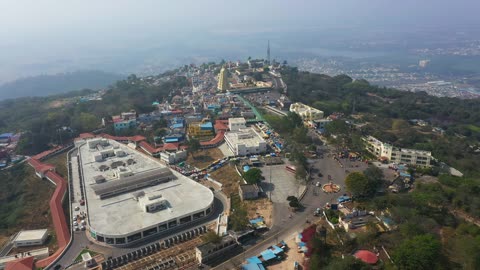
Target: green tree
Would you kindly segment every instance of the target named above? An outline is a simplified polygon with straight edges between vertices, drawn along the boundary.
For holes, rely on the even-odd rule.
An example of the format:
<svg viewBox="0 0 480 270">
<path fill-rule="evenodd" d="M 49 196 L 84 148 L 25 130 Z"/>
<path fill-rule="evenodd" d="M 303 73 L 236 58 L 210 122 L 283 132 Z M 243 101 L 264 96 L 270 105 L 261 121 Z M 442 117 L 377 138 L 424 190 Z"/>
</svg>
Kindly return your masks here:
<svg viewBox="0 0 480 270">
<path fill-rule="evenodd" d="M 296 127 L 293 129 L 292 138 L 296 143 L 299 143 L 304 144 L 309 142 L 309 138 L 307 135 L 308 130 L 307 128 L 303 126 L 298 126 L 300 127 Z"/>
<path fill-rule="evenodd" d="M 100 121 L 98 117 L 91 113 L 83 112 L 82 112 L 77 116 L 73 118 L 73 123 L 74 128 L 80 132 L 87 132 L 92 131 L 98 128 Z"/>
<path fill-rule="evenodd" d="M 295 172 L 295 178 L 298 180 L 306 180 L 307 175 L 306 170 L 302 167 L 304 166 L 297 166 L 297 168 Z"/>
<path fill-rule="evenodd" d="M 363 173 L 366 177 L 368 180 L 368 185 L 369 185 L 368 189 L 373 192 L 375 192 L 379 186 L 381 186 L 383 179 L 384 181 L 384 176 L 383 171 L 379 168 L 375 166 L 369 166 L 368 168 L 363 171 Z"/>
<path fill-rule="evenodd" d="M 190 138 L 187 143 L 188 148 L 187 150 L 194 158 L 194 153 L 198 152 L 200 149 L 201 145 L 199 140 L 195 138 Z"/>
<path fill-rule="evenodd" d="M 363 197 L 369 194 L 370 193 L 369 186 L 369 181 L 368 179 L 363 173 L 359 172 L 353 172 L 348 175 L 347 176 L 345 181 L 347 190 L 352 193 L 353 197 Z"/>
<path fill-rule="evenodd" d="M 243 176 L 245 180 L 248 184 L 257 184 L 261 181 L 262 177 L 262 172 L 260 169 L 256 168 L 252 168 L 245 172 Z"/>
<path fill-rule="evenodd" d="M 294 209 L 301 207 L 301 205 L 297 197 L 293 196 L 288 196 L 287 199 L 288 202 L 289 200 L 289 206 L 292 208 L 296 208 Z"/>
<path fill-rule="evenodd" d="M 436 269 L 438 265 L 440 254 L 441 256 L 441 243 L 431 235 L 420 235 L 403 241 L 393 252 L 393 260 L 399 269 L 401 270 L 420 269 L 418 270 Z"/>
<path fill-rule="evenodd" d="M 249 222 L 246 208 L 243 204 L 236 208 L 235 208 L 229 218 L 229 220 L 231 227 L 234 231 L 239 231 L 243 230 L 248 227 Z"/>
<path fill-rule="evenodd" d="M 213 231 L 208 231 L 207 234 L 206 234 L 201 237 L 203 241 L 209 243 L 207 242 L 218 243 L 221 241 L 222 237 L 221 237 Z"/>
</svg>

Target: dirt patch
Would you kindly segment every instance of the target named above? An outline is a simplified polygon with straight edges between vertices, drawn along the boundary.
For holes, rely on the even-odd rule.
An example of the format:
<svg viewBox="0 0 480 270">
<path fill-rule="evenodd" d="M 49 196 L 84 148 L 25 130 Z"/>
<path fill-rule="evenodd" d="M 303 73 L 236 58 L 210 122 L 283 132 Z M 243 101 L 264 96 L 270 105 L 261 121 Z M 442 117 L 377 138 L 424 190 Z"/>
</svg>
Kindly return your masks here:
<svg viewBox="0 0 480 270">
<path fill-rule="evenodd" d="M 222 159 L 224 156 L 220 149 L 216 148 L 211 148 L 209 149 L 202 149 L 192 155 L 193 154 L 189 154 L 187 158 L 187 164 L 194 166 L 200 169 L 202 169 L 209 165 L 213 162 L 219 159 Z"/>
<path fill-rule="evenodd" d="M 211 178 L 219 182 L 223 185 L 222 188 L 223 192 L 228 196 L 233 193 L 238 193 L 238 189 L 240 182 L 244 180 L 238 174 L 236 170 L 235 169 L 234 165 L 228 164 L 211 173 Z"/>
<path fill-rule="evenodd" d="M 298 262 L 300 266 L 302 265 L 304 261 L 304 257 L 303 253 L 299 253 L 294 238 L 290 238 L 292 239 L 285 239 L 286 244 L 287 242 L 288 249 L 285 253 L 285 259 L 278 263 L 273 265 L 268 266 L 268 269 L 276 270 L 293 269 L 294 269 L 294 261 Z M 298 268 L 301 269 L 305 269 L 303 268 Z"/>
<path fill-rule="evenodd" d="M 272 220 L 273 204 L 266 198 L 261 198 L 263 199 L 252 200 L 248 200 L 244 201 L 244 203 L 247 209 L 248 213 L 248 218 L 251 219 L 255 218 L 259 216 L 263 217 L 267 226 L 270 227 L 272 224 Z"/>
<path fill-rule="evenodd" d="M 70 102 L 67 100 L 55 100 L 51 102 L 47 105 L 47 108 L 59 108 L 64 106 Z"/>
</svg>

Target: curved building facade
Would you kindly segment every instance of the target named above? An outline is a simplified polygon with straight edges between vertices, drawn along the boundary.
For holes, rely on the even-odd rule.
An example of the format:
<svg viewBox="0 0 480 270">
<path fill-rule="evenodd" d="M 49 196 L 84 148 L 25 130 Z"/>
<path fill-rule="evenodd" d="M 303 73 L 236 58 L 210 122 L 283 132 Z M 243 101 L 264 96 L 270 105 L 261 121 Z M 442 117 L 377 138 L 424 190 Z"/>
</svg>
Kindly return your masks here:
<svg viewBox="0 0 480 270">
<path fill-rule="evenodd" d="M 174 171 L 157 161 L 127 146 L 112 140 L 95 138 L 88 140 L 78 148 L 78 154 L 88 215 L 87 227 L 92 238 L 107 244 L 117 246 L 127 246 L 140 240 L 190 223 L 208 216 L 213 210 L 214 195 L 208 188 Z"/>
</svg>

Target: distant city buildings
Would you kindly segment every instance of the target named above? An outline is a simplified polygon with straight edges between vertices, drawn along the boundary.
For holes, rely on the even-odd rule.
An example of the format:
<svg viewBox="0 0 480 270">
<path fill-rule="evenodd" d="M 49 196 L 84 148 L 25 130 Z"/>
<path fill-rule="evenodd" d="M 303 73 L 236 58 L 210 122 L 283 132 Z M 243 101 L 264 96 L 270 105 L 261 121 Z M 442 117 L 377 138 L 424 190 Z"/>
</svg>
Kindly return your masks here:
<svg viewBox="0 0 480 270">
<path fill-rule="evenodd" d="M 430 167 L 433 158 L 431 152 L 419 150 L 399 148 L 387 143 L 382 142 L 371 135 L 363 139 L 366 144 L 366 149 L 380 160 L 384 160 L 395 163 L 400 164 L 402 163 L 411 165 L 420 166 Z"/>
</svg>

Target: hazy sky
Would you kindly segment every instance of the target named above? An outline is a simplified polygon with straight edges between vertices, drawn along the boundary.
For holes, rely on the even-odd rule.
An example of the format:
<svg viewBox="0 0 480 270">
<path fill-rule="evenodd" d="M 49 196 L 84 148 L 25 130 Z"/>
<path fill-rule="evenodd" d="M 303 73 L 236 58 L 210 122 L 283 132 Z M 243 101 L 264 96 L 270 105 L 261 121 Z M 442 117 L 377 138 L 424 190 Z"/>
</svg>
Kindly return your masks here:
<svg viewBox="0 0 480 270">
<path fill-rule="evenodd" d="M 480 26 L 480 17 L 477 13 L 480 8 L 480 1 L 476 0 L 316 0 L 309 1 L 295 0 L 243 0 L 239 1 L 185 0 L 168 1 L 156 0 L 80 0 L 0 0 L 0 79 L 12 76 L 21 71 L 22 67 L 39 70 L 47 61 L 50 69 L 56 60 L 60 66 L 66 61 L 76 61 L 75 57 L 82 56 L 82 63 L 89 61 L 88 57 L 95 58 L 97 64 L 99 58 L 119 54 L 127 54 L 139 47 L 147 48 L 152 40 L 159 46 L 176 46 L 175 43 L 202 43 L 203 35 L 226 35 L 237 34 L 237 39 L 241 39 L 243 35 L 256 32 L 261 33 L 315 29 L 350 28 L 354 27 L 366 29 L 379 28 L 386 31 L 393 29 L 413 31 L 417 28 L 432 27 Z"/>
</svg>

